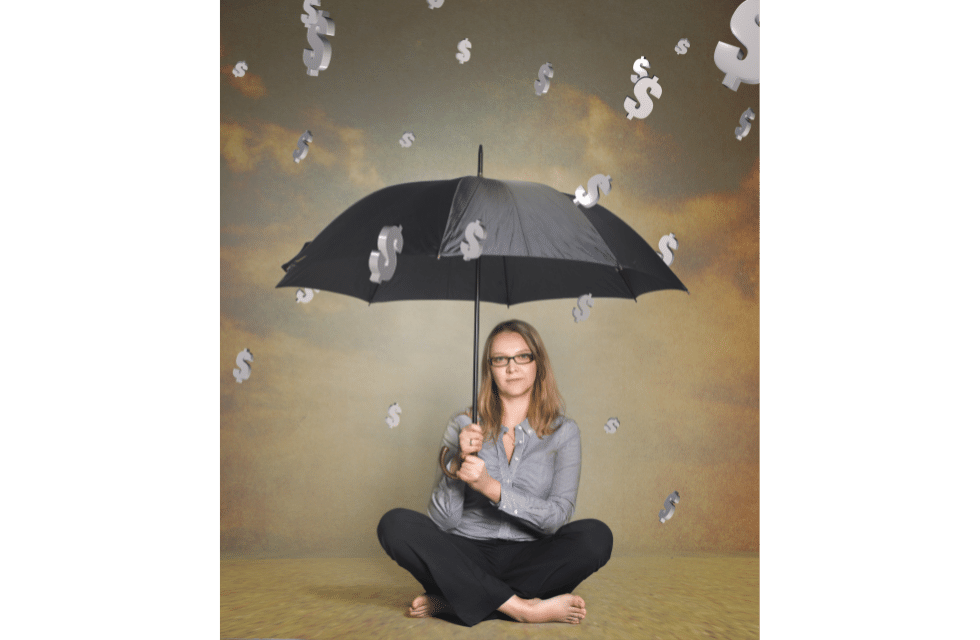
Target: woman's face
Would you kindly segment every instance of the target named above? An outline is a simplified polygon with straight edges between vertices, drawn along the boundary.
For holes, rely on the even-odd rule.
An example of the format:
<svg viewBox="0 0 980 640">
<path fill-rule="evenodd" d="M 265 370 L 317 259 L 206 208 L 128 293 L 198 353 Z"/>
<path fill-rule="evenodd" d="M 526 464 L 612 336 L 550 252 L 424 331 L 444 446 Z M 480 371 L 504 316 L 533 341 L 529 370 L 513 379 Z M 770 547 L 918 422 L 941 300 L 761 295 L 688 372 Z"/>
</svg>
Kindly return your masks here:
<svg viewBox="0 0 980 640">
<path fill-rule="evenodd" d="M 502 398 L 517 398 L 531 394 L 536 377 L 536 362 L 532 361 L 527 364 L 519 364 L 511 358 L 505 366 L 495 367 L 491 366 L 491 373 Z M 491 344 L 490 357 L 503 356 L 516 356 L 522 354 L 530 354 L 531 350 L 522 336 L 512 332 L 504 332 L 496 336 Z"/>
</svg>

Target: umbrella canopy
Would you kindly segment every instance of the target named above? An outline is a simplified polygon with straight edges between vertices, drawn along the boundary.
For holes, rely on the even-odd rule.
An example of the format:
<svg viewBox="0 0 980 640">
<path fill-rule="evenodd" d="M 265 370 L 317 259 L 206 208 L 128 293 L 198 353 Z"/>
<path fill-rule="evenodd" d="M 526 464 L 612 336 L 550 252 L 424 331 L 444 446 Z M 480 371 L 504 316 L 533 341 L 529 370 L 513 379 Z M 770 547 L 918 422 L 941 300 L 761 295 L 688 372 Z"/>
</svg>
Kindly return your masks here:
<svg viewBox="0 0 980 640">
<path fill-rule="evenodd" d="M 468 176 L 449 180 L 406 183 L 388 187 L 368 195 L 343 212 L 282 268 L 287 272 L 276 287 L 301 287 L 332 291 L 356 297 L 372 303 L 402 300 L 473 300 L 476 264 L 480 263 L 480 299 L 509 305 L 535 300 L 575 298 L 590 292 L 593 297 L 635 298 L 644 293 L 665 289 L 687 290 L 651 246 L 619 218 L 600 205 L 582 209 L 572 202 L 573 196 L 536 183 Z M 369 265 L 370 253 L 379 251 L 379 234 L 388 226 L 400 226 L 403 242 L 390 279 L 374 282 Z M 479 260 L 465 260 L 460 247 L 469 224 L 478 220 L 486 233 Z"/>
<path fill-rule="evenodd" d="M 477 399 L 479 368 L 479 299 L 510 305 L 529 301 L 583 296 L 633 298 L 651 291 L 666 289 L 688 290 L 644 239 L 616 216 L 598 204 L 582 209 L 573 202 L 573 196 L 537 183 L 482 178 L 482 146 L 480 147 L 480 175 L 449 180 L 403 183 L 370 194 L 344 211 L 282 268 L 287 272 L 277 286 L 310 288 L 341 293 L 372 302 L 404 300 L 475 300 L 472 421 L 478 422 Z M 449 476 L 444 458 L 449 448 L 444 446 L 439 455 L 440 469 Z M 484 231 L 475 235 L 474 222 Z"/>
</svg>

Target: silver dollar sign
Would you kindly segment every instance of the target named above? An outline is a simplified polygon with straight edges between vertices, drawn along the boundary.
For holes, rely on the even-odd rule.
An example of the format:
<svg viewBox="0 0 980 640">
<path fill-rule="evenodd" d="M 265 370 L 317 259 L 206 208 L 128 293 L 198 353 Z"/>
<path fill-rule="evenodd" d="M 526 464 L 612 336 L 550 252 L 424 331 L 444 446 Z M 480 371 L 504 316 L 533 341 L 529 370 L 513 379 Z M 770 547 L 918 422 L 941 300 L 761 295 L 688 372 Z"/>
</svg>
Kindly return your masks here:
<svg viewBox="0 0 980 640">
<path fill-rule="evenodd" d="M 378 245 L 379 251 L 372 251 L 369 257 L 369 268 L 371 272 L 370 280 L 378 284 L 391 279 L 397 264 L 397 253 L 401 253 L 404 244 L 401 226 L 384 226 L 381 231 L 378 238 Z"/>
<path fill-rule="evenodd" d="M 248 67 L 245 61 L 239 61 L 233 71 L 233 75 L 237 77 L 241 77 L 245 75 L 245 71 L 249 68 Z"/>
<path fill-rule="evenodd" d="M 679 503 L 679 492 L 673 491 L 664 502 L 664 509 L 659 512 L 659 518 L 662 523 L 665 523 L 667 519 L 670 519 L 674 513 L 676 504 Z"/>
<path fill-rule="evenodd" d="M 677 46 L 675 46 L 675 52 L 679 55 L 686 54 L 689 47 L 690 47 L 690 41 L 686 38 L 684 38 L 678 42 Z"/>
<path fill-rule="evenodd" d="M 760 84 L 760 70 L 759 51 L 760 43 L 759 16 L 760 0 L 745 0 L 735 10 L 730 23 L 731 31 L 746 49 L 745 55 L 738 47 L 718 41 L 714 54 L 714 61 L 717 67 L 726 74 L 721 83 L 736 92 L 741 82 Z"/>
<path fill-rule="evenodd" d="M 391 429 L 399 425 L 400 420 L 399 415 L 401 413 L 401 409 L 396 401 L 396 403 L 391 404 L 388 410 L 388 415 L 386 418 L 386 422 Z"/>
<path fill-rule="evenodd" d="M 239 368 L 233 369 L 233 374 L 239 384 L 250 377 L 251 368 L 247 363 L 255 360 L 250 351 L 246 348 L 237 355 L 236 362 Z"/>
<path fill-rule="evenodd" d="M 659 242 L 658 247 L 661 251 L 658 255 L 662 258 L 666 265 L 671 266 L 673 259 L 673 255 L 669 249 L 678 249 L 678 242 L 674 234 L 671 233 L 662 237 Z"/>
<path fill-rule="evenodd" d="M 640 79 L 649 76 L 643 68 L 649 69 L 650 65 L 643 55 L 634 62 L 633 69 L 636 73 L 631 76 L 631 82 L 635 83 Z"/>
<path fill-rule="evenodd" d="M 548 91 L 550 84 L 549 78 L 552 78 L 554 74 L 551 62 L 543 64 L 539 69 L 538 78 L 534 83 L 536 95 L 540 96 Z"/>
<path fill-rule="evenodd" d="M 444 0 L 427 0 L 429 5 L 429 8 L 432 9 L 442 7 Z"/>
<path fill-rule="evenodd" d="M 308 70 L 308 75 L 317 76 L 320 71 L 324 70 L 328 67 L 332 53 L 332 46 L 325 36 L 335 34 L 335 22 L 329 18 L 329 12 L 313 9 L 314 6 L 320 6 L 320 0 L 304 0 L 304 8 L 309 15 L 301 15 L 301 20 L 308 30 L 307 39 L 313 49 L 304 49 L 303 60 Z"/>
<path fill-rule="evenodd" d="M 312 142 L 312 133 L 308 130 L 301 135 L 297 143 L 298 150 L 293 151 L 293 158 L 295 163 L 298 163 L 306 157 L 309 149 L 307 145 Z"/>
<path fill-rule="evenodd" d="M 610 434 L 615 433 L 620 425 L 619 419 L 614 417 L 610 418 L 604 426 L 605 431 Z"/>
<path fill-rule="evenodd" d="M 312 300 L 315 292 L 321 291 L 308 288 L 297 289 L 296 298 L 296 302 L 301 303 L 308 304 Z"/>
<path fill-rule="evenodd" d="M 580 185 L 576 188 L 576 197 L 573 202 L 589 209 L 598 202 L 599 196 L 599 188 L 601 187 L 603 194 L 609 194 L 611 187 L 611 177 L 608 175 L 596 174 L 588 180 L 588 195 L 585 189 Z"/>
<path fill-rule="evenodd" d="M 467 37 L 465 39 L 459 42 L 457 47 L 460 52 L 455 56 L 459 61 L 461 65 L 470 59 L 470 52 L 469 50 L 472 46 Z"/>
<path fill-rule="evenodd" d="M 755 119 L 754 111 L 749 107 L 740 117 L 740 123 L 742 126 L 736 127 L 735 134 L 738 141 L 740 141 L 749 133 L 751 126 L 747 119 Z"/>
<path fill-rule="evenodd" d="M 460 243 L 460 249 L 464 257 L 464 261 L 479 258 L 482 254 L 482 246 L 476 239 L 486 239 L 485 231 L 478 220 L 468 224 L 465 232 L 466 239 Z"/>
<path fill-rule="evenodd" d="M 647 94 L 649 90 L 652 96 L 658 99 L 662 96 L 662 88 L 658 83 L 658 77 L 654 76 L 649 78 L 641 78 L 634 86 L 634 94 L 639 101 L 639 103 L 628 97 L 624 100 L 624 107 L 628 114 L 628 119 L 632 120 L 635 117 L 642 119 L 647 117 L 652 111 L 653 106 L 653 102 Z"/>
<path fill-rule="evenodd" d="M 402 147 L 407 148 L 411 146 L 415 139 L 414 134 L 410 132 L 406 132 L 399 141 L 399 143 Z"/>
<path fill-rule="evenodd" d="M 573 309 L 573 316 L 576 323 L 587 319 L 590 314 L 590 308 L 594 306 L 594 302 L 592 298 L 591 294 L 586 294 L 579 297 L 577 304 L 578 306 Z"/>
</svg>

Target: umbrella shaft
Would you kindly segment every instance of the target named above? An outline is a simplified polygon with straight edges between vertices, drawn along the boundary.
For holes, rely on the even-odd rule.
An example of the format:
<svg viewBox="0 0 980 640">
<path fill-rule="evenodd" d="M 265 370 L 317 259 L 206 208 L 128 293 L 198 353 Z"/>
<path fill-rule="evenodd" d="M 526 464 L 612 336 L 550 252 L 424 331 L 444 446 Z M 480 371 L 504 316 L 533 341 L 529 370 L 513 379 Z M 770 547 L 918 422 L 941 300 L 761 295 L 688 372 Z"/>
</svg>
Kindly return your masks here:
<svg viewBox="0 0 980 640">
<path fill-rule="evenodd" d="M 476 260 L 475 291 L 474 344 L 474 372 L 473 395 L 473 422 L 478 424 L 478 413 L 477 409 L 478 393 L 478 347 L 479 325 L 479 302 L 480 280 L 480 260 L 478 256 Z M 478 150 L 478 177 L 482 177 L 483 159 L 482 143 Z"/>
<path fill-rule="evenodd" d="M 473 374 L 472 417 L 473 423 L 478 423 L 478 386 L 479 364 L 479 309 L 480 259 L 475 259 L 476 265 L 474 328 L 474 349 Z M 443 446 L 440 451 L 439 456 L 439 464 L 440 468 L 445 475 L 452 479 L 458 479 L 458 475 L 454 475 L 446 468 L 448 464 L 445 459 L 446 455 L 451 449 L 447 446 Z M 461 451 L 456 454 L 462 463 L 462 455 Z"/>
<path fill-rule="evenodd" d="M 479 356 L 479 312 L 480 290 L 480 275 L 481 261 L 479 257 L 475 261 L 475 300 L 474 323 L 474 347 L 473 370 L 473 386 L 472 403 L 473 423 L 478 423 L 478 410 Z"/>
</svg>

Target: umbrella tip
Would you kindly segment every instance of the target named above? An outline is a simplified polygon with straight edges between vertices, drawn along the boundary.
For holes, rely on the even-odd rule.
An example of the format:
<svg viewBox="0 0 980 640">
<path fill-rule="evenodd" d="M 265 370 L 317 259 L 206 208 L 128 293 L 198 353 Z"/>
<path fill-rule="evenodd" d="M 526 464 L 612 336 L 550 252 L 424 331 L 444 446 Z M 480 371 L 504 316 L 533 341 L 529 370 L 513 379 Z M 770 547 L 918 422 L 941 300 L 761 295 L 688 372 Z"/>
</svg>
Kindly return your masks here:
<svg viewBox="0 0 980 640">
<path fill-rule="evenodd" d="M 482 145 L 483 144 L 479 145 L 478 158 L 478 174 L 477 172 L 478 177 L 482 177 L 483 161 L 483 152 Z"/>
</svg>

